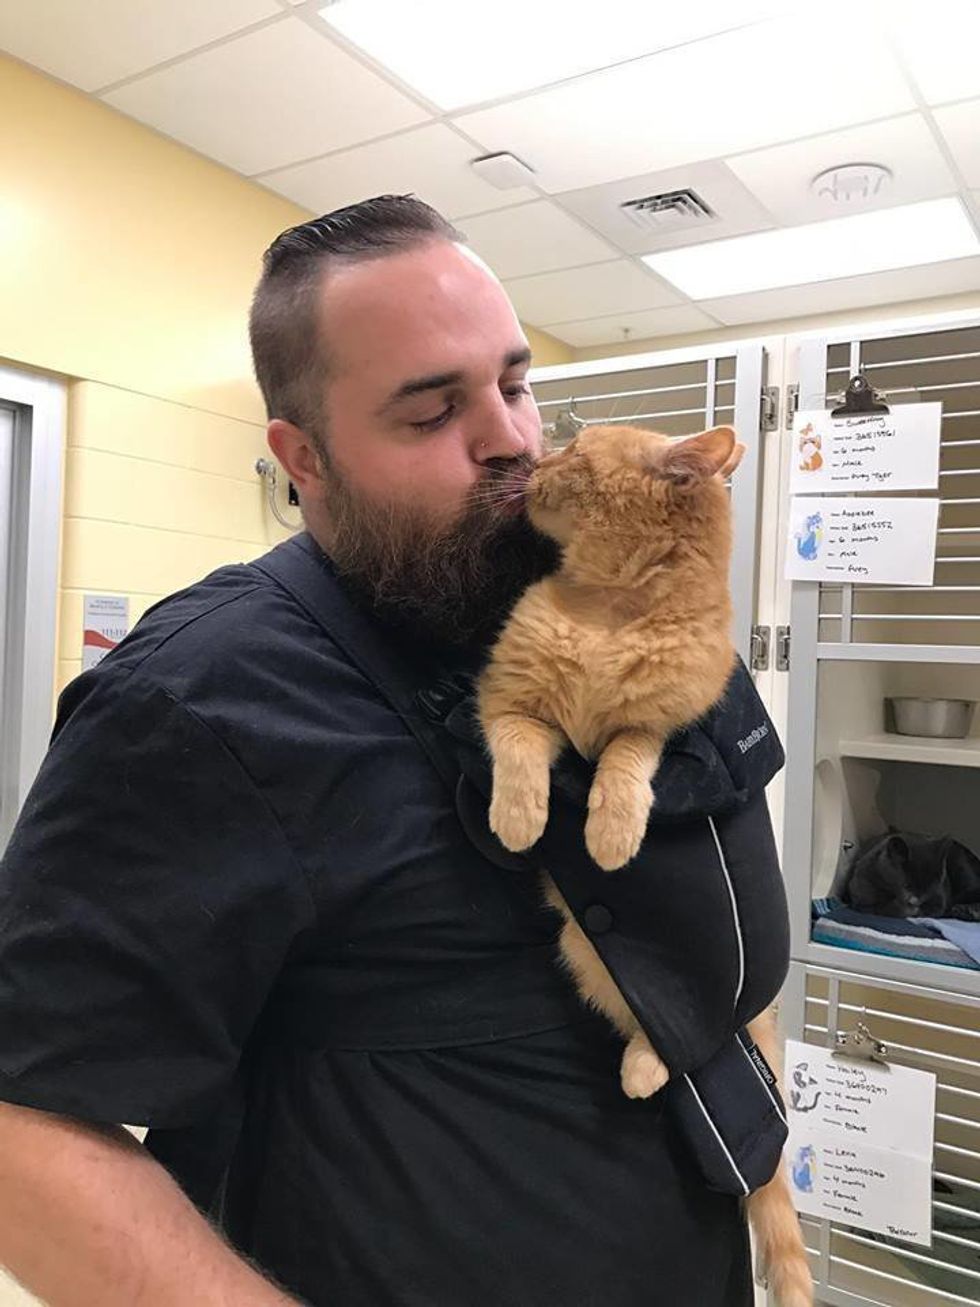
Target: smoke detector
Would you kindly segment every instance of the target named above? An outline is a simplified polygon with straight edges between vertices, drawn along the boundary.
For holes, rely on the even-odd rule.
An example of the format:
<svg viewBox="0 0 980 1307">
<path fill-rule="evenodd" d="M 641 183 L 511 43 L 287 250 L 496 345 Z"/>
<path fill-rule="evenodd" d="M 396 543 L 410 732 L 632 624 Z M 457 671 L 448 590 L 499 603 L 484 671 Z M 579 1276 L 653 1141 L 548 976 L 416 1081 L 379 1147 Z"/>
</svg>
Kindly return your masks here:
<svg viewBox="0 0 980 1307">
<path fill-rule="evenodd" d="M 686 188 L 624 201 L 619 206 L 620 210 L 644 231 L 671 232 L 701 225 L 714 221 L 717 215 L 705 201 L 693 189 Z"/>
<path fill-rule="evenodd" d="M 810 182 L 810 192 L 825 205 L 840 208 L 856 207 L 881 198 L 890 191 L 893 181 L 893 174 L 887 166 L 873 163 L 850 163 L 831 167 L 817 174 Z"/>
</svg>

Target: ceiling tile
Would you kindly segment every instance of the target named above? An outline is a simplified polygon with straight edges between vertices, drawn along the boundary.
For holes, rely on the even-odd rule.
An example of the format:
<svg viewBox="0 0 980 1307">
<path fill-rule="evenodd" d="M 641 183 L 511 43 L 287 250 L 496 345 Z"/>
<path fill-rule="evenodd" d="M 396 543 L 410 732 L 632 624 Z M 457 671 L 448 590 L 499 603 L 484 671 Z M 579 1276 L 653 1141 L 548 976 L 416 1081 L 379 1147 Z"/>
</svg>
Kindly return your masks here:
<svg viewBox="0 0 980 1307">
<path fill-rule="evenodd" d="M 954 156 L 955 161 L 968 187 L 980 187 L 980 99 L 934 110 L 933 115 Z"/>
<path fill-rule="evenodd" d="M 841 58 L 839 29 L 818 16 L 776 20 L 650 56 L 529 97 L 458 117 L 459 126 L 490 151 L 511 150 L 537 171 L 539 184 L 547 191 L 561 192 L 760 147 L 914 109 L 911 93 L 894 58 L 856 19 L 849 25 L 848 38 L 863 51 L 861 75 L 836 78 L 831 93 L 818 94 L 801 82 L 800 51 L 805 49 L 808 68 L 836 67 Z"/>
<path fill-rule="evenodd" d="M 917 267 L 753 293 L 700 302 L 700 307 L 727 325 L 756 323 L 828 312 L 886 305 L 980 289 L 980 256 Z"/>
<path fill-rule="evenodd" d="M 107 94 L 104 99 L 117 108 L 247 175 L 265 171 L 414 125 L 429 115 L 329 40 L 293 16 L 283 22 L 243 36 L 148 75 Z"/>
<path fill-rule="evenodd" d="M 680 303 L 682 298 L 663 282 L 629 260 L 622 260 L 505 281 L 505 287 L 520 317 L 528 322 L 564 321 L 658 307 Z"/>
<path fill-rule="evenodd" d="M 562 206 L 584 219 L 595 230 L 627 253 L 642 254 L 683 245 L 738 235 L 771 227 L 773 223 L 767 211 L 745 188 L 722 162 L 693 164 L 562 194 L 556 197 Z M 619 208 L 627 200 L 684 189 L 692 188 L 718 216 L 709 223 L 686 227 L 653 229 L 640 225 Z"/>
<path fill-rule="evenodd" d="M 660 336 L 707 330 L 717 327 L 717 321 L 698 308 L 687 304 L 635 313 L 630 313 L 582 321 L 552 324 L 545 329 L 552 335 L 574 347 L 583 347 L 609 344 L 624 345 L 624 328 L 628 330 L 630 340 L 635 341 Z"/>
<path fill-rule="evenodd" d="M 953 194 L 958 187 L 924 118 L 916 113 L 742 155 L 726 160 L 729 167 L 782 224 L 805 223 Z M 848 162 L 879 162 L 892 170 L 894 181 L 880 195 L 858 202 L 833 202 L 810 194 L 809 181 L 821 171 Z"/>
<path fill-rule="evenodd" d="M 980 61 L 977 56 L 980 48 L 980 5 L 974 0 L 890 0 L 883 6 L 884 20 L 897 41 L 910 72 L 928 103 L 939 104 L 980 95 Z"/>
<path fill-rule="evenodd" d="M 325 158 L 263 175 L 261 183 L 319 214 L 375 194 L 413 192 L 451 219 L 514 205 L 535 197 L 535 192 L 527 187 L 501 190 L 480 179 L 468 165 L 480 152 L 446 125 L 432 124 Z"/>
<path fill-rule="evenodd" d="M 97 89 L 226 36 L 264 19 L 283 13 L 274 0 L 162 0 L 43 0 L 43 4 L 14 2 L 0 5 L 0 49 L 88 92 Z"/>
<path fill-rule="evenodd" d="M 455 0 L 424 0 L 413 4 L 400 0 L 360 0 L 356 3 L 333 4 L 321 11 L 321 20 L 444 111 L 514 95 L 751 22 L 778 8 L 778 0 L 701 0 L 696 4 L 672 6 L 638 5 L 635 0 L 604 0 L 600 12 L 588 13 L 564 0 L 495 0 L 488 21 L 474 20 L 472 7 Z M 430 32 L 438 32 L 438 41 L 431 39 Z"/>
<path fill-rule="evenodd" d="M 516 277 L 609 260 L 617 252 L 548 201 L 543 200 L 468 219 L 462 226 L 469 243 L 501 279 Z"/>
</svg>

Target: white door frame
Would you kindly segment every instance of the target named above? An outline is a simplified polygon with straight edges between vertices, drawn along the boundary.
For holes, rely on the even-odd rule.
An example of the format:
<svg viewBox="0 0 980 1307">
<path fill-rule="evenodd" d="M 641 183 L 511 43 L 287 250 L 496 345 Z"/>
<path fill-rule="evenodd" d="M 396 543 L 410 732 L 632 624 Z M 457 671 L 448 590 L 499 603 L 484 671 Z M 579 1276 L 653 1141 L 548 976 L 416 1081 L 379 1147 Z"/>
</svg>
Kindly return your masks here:
<svg viewBox="0 0 980 1307">
<path fill-rule="evenodd" d="M 56 668 L 63 480 L 67 400 L 66 384 L 62 379 L 0 365 L 0 403 L 14 411 L 11 512 L 7 574 L 0 576 L 0 638 L 3 642 L 3 682 L 0 686 L 0 746 L 3 787 L 0 796 L 0 852 L 3 848 L 46 751 L 51 729 Z"/>
</svg>

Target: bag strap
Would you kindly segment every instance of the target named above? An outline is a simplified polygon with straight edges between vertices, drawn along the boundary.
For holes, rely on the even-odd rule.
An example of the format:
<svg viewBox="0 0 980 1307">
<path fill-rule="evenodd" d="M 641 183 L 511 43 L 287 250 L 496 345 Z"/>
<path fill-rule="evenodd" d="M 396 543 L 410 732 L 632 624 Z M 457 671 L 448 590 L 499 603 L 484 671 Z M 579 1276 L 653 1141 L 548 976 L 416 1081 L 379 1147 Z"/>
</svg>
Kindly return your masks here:
<svg viewBox="0 0 980 1307">
<path fill-rule="evenodd" d="M 450 682 L 420 688 L 414 676 L 386 649 L 379 631 L 345 594 L 322 551 L 306 531 L 286 541 L 250 565 L 275 581 L 295 599 L 357 668 L 381 692 L 415 736 L 448 789 L 454 802 L 460 769 L 443 735 L 420 709 L 420 699 L 458 694 Z"/>
</svg>

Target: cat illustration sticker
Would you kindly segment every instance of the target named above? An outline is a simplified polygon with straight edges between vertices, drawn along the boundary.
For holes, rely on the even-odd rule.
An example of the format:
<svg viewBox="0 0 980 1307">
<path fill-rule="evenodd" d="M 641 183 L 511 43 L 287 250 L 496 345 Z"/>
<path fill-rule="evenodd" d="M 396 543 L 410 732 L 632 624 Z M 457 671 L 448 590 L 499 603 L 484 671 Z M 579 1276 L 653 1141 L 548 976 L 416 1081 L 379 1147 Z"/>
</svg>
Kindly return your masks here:
<svg viewBox="0 0 980 1307">
<path fill-rule="evenodd" d="M 792 1160 L 791 1172 L 794 1185 L 799 1192 L 808 1194 L 813 1193 L 816 1179 L 817 1162 L 815 1150 L 811 1144 L 805 1144 L 796 1150 Z"/>
<path fill-rule="evenodd" d="M 821 512 L 817 511 L 807 516 L 795 532 L 796 549 L 800 558 L 808 562 L 817 560 L 820 555 L 820 549 L 823 538 L 823 518 Z"/>
<path fill-rule="evenodd" d="M 821 1092 L 818 1081 L 809 1074 L 809 1064 L 805 1062 L 799 1062 L 793 1067 L 789 1080 L 789 1090 L 790 1104 L 793 1110 L 803 1113 L 813 1111 L 819 1103 Z"/>
<path fill-rule="evenodd" d="M 822 441 L 812 422 L 807 422 L 800 432 L 798 447 L 800 455 L 800 460 L 798 466 L 801 472 L 816 472 L 823 467 L 823 458 L 821 453 Z"/>
</svg>

